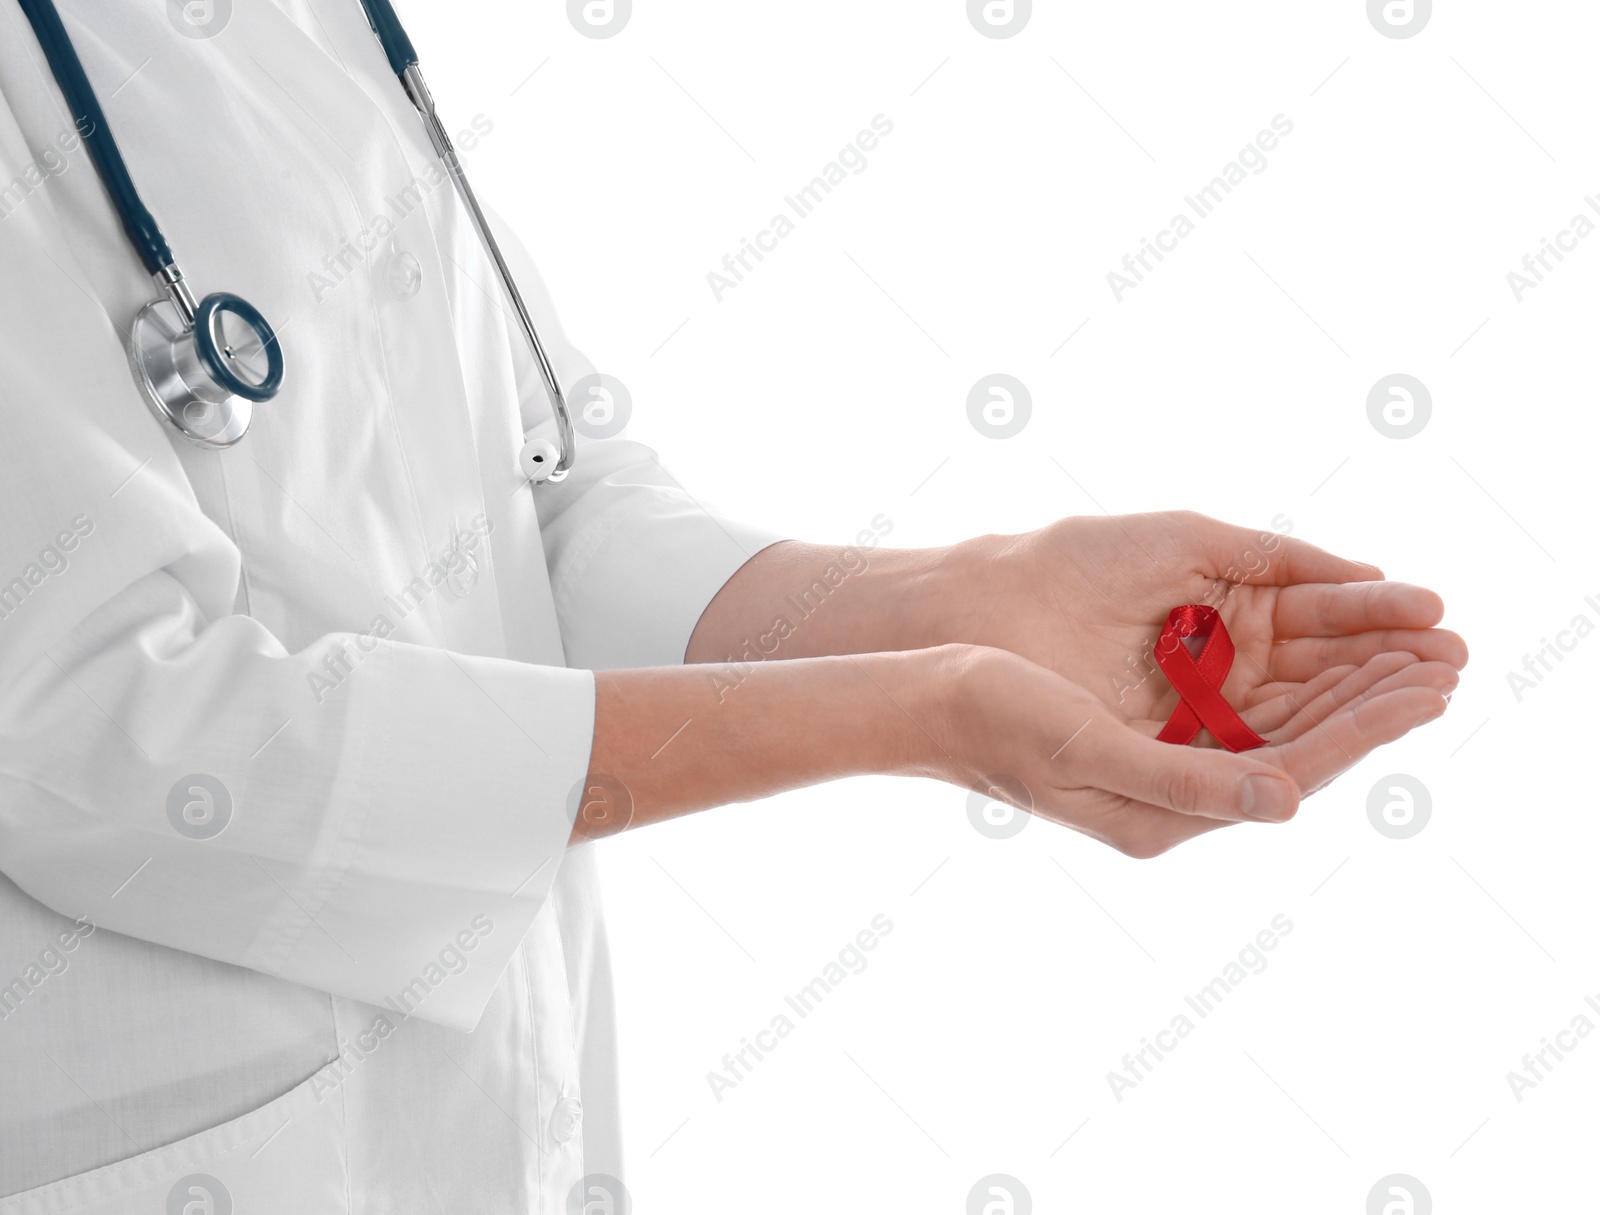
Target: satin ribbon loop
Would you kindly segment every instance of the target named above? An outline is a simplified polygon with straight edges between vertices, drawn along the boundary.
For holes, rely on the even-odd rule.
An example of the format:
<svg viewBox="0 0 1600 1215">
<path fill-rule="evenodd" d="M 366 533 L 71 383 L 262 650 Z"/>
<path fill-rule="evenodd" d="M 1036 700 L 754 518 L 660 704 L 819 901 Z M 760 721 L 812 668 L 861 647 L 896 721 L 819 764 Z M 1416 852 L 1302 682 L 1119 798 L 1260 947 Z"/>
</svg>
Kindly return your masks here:
<svg viewBox="0 0 1600 1215">
<path fill-rule="evenodd" d="M 1182 700 L 1158 736 L 1158 740 L 1184 746 L 1191 743 L 1203 726 L 1225 747 L 1234 753 L 1266 745 L 1266 740 L 1254 733 L 1223 697 L 1220 690 L 1235 658 L 1235 646 L 1217 610 L 1208 606 L 1190 604 L 1173 609 L 1155 644 L 1154 658 Z M 1183 640 L 1193 637 L 1203 638 L 1198 657 L 1192 655 Z"/>
</svg>

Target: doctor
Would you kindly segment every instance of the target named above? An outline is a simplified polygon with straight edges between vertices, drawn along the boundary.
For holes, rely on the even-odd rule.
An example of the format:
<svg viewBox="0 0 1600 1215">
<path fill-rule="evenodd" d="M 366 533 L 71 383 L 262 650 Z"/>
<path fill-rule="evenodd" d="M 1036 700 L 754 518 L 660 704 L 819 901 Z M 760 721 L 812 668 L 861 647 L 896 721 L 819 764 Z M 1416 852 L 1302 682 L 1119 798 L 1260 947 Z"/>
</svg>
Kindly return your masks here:
<svg viewBox="0 0 1600 1215">
<path fill-rule="evenodd" d="M 193 279 L 241 293 L 273 321 L 287 356 L 285 384 L 235 448 L 203 451 L 151 415 L 129 373 L 129 326 L 153 294 L 16 0 L 0 0 L 0 407 L 0 1078 L 0 1213 L 575 1211 L 623 1173 L 607 956 L 590 838 L 851 773 L 905 773 L 983 789 L 997 773 L 1021 783 L 1035 812 L 1141 857 L 1233 821 L 1285 821 L 1302 798 L 1365 754 L 1441 713 L 1467 654 L 1434 595 L 1304 544 L 1185 514 L 1063 520 L 1032 534 L 873 556 L 793 542 L 709 513 L 635 442 L 586 442 L 565 479 L 531 487 L 517 457 L 529 439 L 557 439 L 548 393 L 485 253 L 356 0 L 238 0 L 216 37 L 184 37 L 167 4 L 61 0 L 57 7 L 141 190 Z M 1240 655 L 1225 690 L 1270 746 L 1244 755 L 1154 741 L 1176 698 L 1161 677 L 1116 685 L 1169 607 L 1219 590 Z M 562 382 L 592 370 L 563 338 L 526 251 L 503 229 L 501 241 Z M 781 600 L 823 583 L 828 607 L 774 640 Z M 755 637 L 772 660 L 730 664 Z"/>
</svg>

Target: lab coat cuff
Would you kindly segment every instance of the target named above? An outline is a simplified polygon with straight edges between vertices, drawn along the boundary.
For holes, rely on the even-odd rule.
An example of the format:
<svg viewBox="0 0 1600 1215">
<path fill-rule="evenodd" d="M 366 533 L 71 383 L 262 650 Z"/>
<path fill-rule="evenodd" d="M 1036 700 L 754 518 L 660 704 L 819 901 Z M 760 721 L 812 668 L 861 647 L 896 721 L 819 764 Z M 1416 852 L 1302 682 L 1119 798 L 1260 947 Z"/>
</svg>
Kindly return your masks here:
<svg viewBox="0 0 1600 1215">
<path fill-rule="evenodd" d="M 325 890 L 301 890 L 295 904 L 307 914 L 282 958 L 251 959 L 252 965 L 384 1008 L 391 1022 L 411 1016 L 462 1030 L 472 1029 L 551 891 L 570 836 L 575 805 L 588 767 L 594 724 L 593 674 L 404 645 L 385 646 L 366 659 L 352 685 L 350 736 L 365 739 L 360 758 L 350 771 L 352 810 L 325 841 L 323 863 L 310 867 L 327 875 Z"/>
<path fill-rule="evenodd" d="M 564 552 L 554 578 L 557 608 L 569 662 L 596 670 L 681 665 L 692 634 L 706 607 L 733 575 L 756 554 L 785 536 L 719 516 L 674 486 L 639 487 L 594 519 Z M 642 510 L 638 498 L 649 497 L 648 507 Z"/>
</svg>

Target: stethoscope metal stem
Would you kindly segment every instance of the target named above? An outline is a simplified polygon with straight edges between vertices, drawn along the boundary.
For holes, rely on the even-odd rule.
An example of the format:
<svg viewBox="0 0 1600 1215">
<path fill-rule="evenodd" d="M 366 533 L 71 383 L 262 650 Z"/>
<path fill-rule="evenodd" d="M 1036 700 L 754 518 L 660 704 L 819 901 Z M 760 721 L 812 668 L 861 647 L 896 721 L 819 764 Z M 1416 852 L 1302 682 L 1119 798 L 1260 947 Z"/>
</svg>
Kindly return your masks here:
<svg viewBox="0 0 1600 1215">
<path fill-rule="evenodd" d="M 558 429 L 560 458 L 550 479 L 561 479 L 575 462 L 576 448 L 574 429 L 564 393 L 496 239 L 470 185 L 453 144 L 438 117 L 435 105 L 418 66 L 414 63 L 407 65 L 400 79 L 406 93 L 419 113 L 435 151 L 444 164 L 495 267 L 534 357 L 551 402 Z"/>
<path fill-rule="evenodd" d="M 180 316 L 186 328 L 193 326 L 198 308 L 198 304 L 186 282 L 182 272 L 174 262 L 170 262 L 159 270 L 152 276 L 157 286 L 165 292 Z"/>
</svg>

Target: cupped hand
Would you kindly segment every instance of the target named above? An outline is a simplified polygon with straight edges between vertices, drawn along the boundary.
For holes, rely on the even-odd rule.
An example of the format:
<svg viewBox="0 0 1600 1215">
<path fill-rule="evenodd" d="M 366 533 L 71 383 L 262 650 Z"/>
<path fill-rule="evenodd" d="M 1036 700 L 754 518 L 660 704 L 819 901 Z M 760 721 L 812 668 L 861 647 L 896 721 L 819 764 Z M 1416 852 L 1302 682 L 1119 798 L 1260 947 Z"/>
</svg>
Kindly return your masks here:
<svg viewBox="0 0 1600 1215">
<path fill-rule="evenodd" d="M 1459 677 L 1456 664 L 1396 650 L 1383 650 L 1362 662 L 1331 665 L 1293 688 L 1261 696 L 1240 715 L 1268 744 L 1238 755 L 1216 748 L 1177 746 L 1155 740 L 1165 717 L 1124 713 L 1081 686 L 1014 653 L 981 647 L 959 647 L 950 681 L 957 690 L 939 730 L 947 762 L 943 778 L 1014 804 L 1141 858 L 1153 857 L 1201 833 L 1239 821 L 1283 822 L 1293 816 L 1300 801 L 1376 748 L 1441 715 Z"/>
<path fill-rule="evenodd" d="M 967 553 L 977 568 L 962 570 L 964 591 L 955 607 L 963 640 L 1011 651 L 1083 687 L 1130 722 L 1166 721 L 1180 700 L 1152 658 L 1153 644 L 1171 608 L 1196 602 L 1217 607 L 1238 652 L 1221 692 L 1236 709 L 1302 710 L 1314 696 L 1330 690 L 1329 674 L 1363 667 L 1378 658 L 1412 657 L 1434 670 L 1463 668 L 1469 655 L 1460 635 L 1437 627 L 1445 610 L 1439 595 L 1420 587 L 1386 581 L 1378 568 L 1338 557 L 1294 537 L 1229 525 L 1190 511 L 1066 519 L 1028 535 L 975 541 Z M 1216 745 L 1204 731 L 1201 744 Z"/>
</svg>

